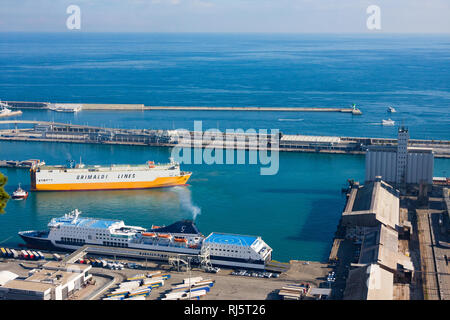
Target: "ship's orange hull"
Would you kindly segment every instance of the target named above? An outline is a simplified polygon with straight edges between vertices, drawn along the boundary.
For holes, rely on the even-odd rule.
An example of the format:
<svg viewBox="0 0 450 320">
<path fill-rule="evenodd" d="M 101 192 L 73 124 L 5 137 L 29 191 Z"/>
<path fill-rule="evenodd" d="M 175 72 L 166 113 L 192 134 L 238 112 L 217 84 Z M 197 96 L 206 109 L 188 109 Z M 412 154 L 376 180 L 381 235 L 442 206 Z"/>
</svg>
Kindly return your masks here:
<svg viewBox="0 0 450 320">
<path fill-rule="evenodd" d="M 31 190 L 35 191 L 71 191 L 94 190 L 109 190 L 132 189 L 143 189 L 164 187 L 168 187 L 180 185 L 185 185 L 190 178 L 190 174 L 174 177 L 159 177 L 152 181 L 134 182 L 127 182 L 85 183 L 52 184 L 36 184 L 36 187 Z"/>
</svg>

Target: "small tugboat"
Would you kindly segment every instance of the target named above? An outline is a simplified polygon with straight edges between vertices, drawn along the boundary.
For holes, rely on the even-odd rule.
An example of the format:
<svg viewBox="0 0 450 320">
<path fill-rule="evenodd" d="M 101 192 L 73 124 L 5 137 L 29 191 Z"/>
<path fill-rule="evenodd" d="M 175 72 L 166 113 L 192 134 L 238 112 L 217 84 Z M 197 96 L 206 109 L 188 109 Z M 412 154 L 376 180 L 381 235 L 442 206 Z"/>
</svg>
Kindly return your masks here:
<svg viewBox="0 0 450 320">
<path fill-rule="evenodd" d="M 387 110 L 389 113 L 396 113 L 396 109 L 394 107 L 390 106 L 389 106 Z"/>
<path fill-rule="evenodd" d="M 17 190 L 13 192 L 12 197 L 12 199 L 18 200 L 22 200 L 27 198 L 28 196 L 28 192 L 22 189 L 19 183 L 19 186 Z"/>
</svg>

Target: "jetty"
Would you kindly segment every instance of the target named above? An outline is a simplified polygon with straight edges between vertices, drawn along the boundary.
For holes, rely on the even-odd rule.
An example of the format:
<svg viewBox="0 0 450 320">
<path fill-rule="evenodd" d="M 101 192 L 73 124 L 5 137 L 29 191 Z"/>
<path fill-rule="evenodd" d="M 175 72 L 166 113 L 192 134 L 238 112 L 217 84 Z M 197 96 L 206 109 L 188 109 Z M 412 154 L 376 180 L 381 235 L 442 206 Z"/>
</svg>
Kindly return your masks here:
<svg viewBox="0 0 450 320">
<path fill-rule="evenodd" d="M 251 106 L 247 107 L 237 106 L 146 106 L 143 104 L 121 104 L 77 103 L 63 103 L 67 106 L 82 106 L 82 110 L 88 111 L 93 110 L 110 111 L 114 110 L 131 111 L 153 111 L 157 110 L 176 111 L 241 111 L 274 112 L 330 112 L 349 113 L 355 115 L 362 115 L 362 111 L 354 106 L 346 108 L 314 107 L 263 107 Z M 55 103 L 45 102 L 35 102 L 13 101 L 8 101 L 8 103 L 12 108 L 23 109 L 48 109 Z"/>
<path fill-rule="evenodd" d="M 276 134 L 211 132 L 190 132 L 174 130 L 125 129 L 101 127 L 63 123 L 39 121 L 11 120 L 2 120 L 0 124 L 0 140 L 7 141 L 26 141 L 105 144 L 115 144 L 168 147 L 208 148 L 217 148 L 241 150 L 276 150 L 284 152 L 300 152 L 346 154 L 364 154 L 369 146 L 388 146 L 397 145 L 397 139 L 383 138 L 351 137 L 292 135 L 288 135 L 281 133 Z M 432 148 L 435 158 L 450 158 L 450 141 L 444 140 L 431 140 L 409 139 L 409 147 Z"/>
<path fill-rule="evenodd" d="M 19 111 L 13 111 L 9 113 L 1 114 L 0 113 L 0 118 L 4 118 L 9 117 L 18 116 L 22 115 L 22 111 L 18 110 Z"/>
<path fill-rule="evenodd" d="M 354 112 L 354 109 L 350 108 L 343 108 L 309 107 L 219 107 L 197 106 L 183 107 L 185 106 L 150 106 L 148 107 L 144 107 L 144 110 L 164 110 L 187 111 L 247 111 L 256 111 L 289 112 L 340 112 L 358 114 L 363 114 L 358 108 L 357 110 L 360 112 Z"/>
<path fill-rule="evenodd" d="M 25 160 L 0 160 L 0 168 L 24 168 L 28 169 L 35 165 L 40 166 L 45 165 L 45 162 L 38 159 L 29 159 Z"/>
</svg>

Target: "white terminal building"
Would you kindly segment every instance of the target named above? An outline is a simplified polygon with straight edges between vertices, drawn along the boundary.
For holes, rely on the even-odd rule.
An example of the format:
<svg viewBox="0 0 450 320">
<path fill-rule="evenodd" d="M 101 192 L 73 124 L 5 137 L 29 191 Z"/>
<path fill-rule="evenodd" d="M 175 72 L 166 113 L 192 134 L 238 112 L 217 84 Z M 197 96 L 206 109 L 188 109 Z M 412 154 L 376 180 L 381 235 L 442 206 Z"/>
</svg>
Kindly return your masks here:
<svg viewBox="0 0 450 320">
<path fill-rule="evenodd" d="M 385 146 L 370 146 L 367 151 L 366 156 L 366 174 L 365 178 L 366 182 L 375 181 L 377 176 L 381 176 L 383 180 L 389 183 L 400 185 L 407 184 L 432 184 L 433 179 L 434 159 L 433 149 L 429 148 L 424 148 L 408 147 L 409 134 L 408 129 L 401 127 L 398 132 L 398 144 Z"/>
<path fill-rule="evenodd" d="M 0 300 L 66 300 L 73 294 L 84 286 L 93 277 L 88 273 L 92 267 L 91 265 L 73 264 L 69 264 L 51 261 L 42 266 L 42 268 L 30 270 L 28 277 L 23 277 L 8 271 L 0 271 Z"/>
</svg>

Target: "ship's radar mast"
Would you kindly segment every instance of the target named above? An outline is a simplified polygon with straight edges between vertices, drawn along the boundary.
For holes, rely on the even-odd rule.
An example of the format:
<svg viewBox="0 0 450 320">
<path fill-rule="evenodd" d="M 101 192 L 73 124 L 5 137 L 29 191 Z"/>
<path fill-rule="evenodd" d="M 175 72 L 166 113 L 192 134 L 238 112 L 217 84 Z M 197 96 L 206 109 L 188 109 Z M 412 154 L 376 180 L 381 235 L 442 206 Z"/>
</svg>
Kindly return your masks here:
<svg viewBox="0 0 450 320">
<path fill-rule="evenodd" d="M 170 157 L 169 160 L 171 165 L 179 165 L 179 163 L 175 161 L 173 157 Z"/>
<path fill-rule="evenodd" d="M 76 223 L 79 215 L 82 214 L 80 213 L 82 212 L 77 209 L 74 210 L 67 214 L 65 214 L 65 218 L 68 219 L 72 218 L 72 223 Z"/>
</svg>

